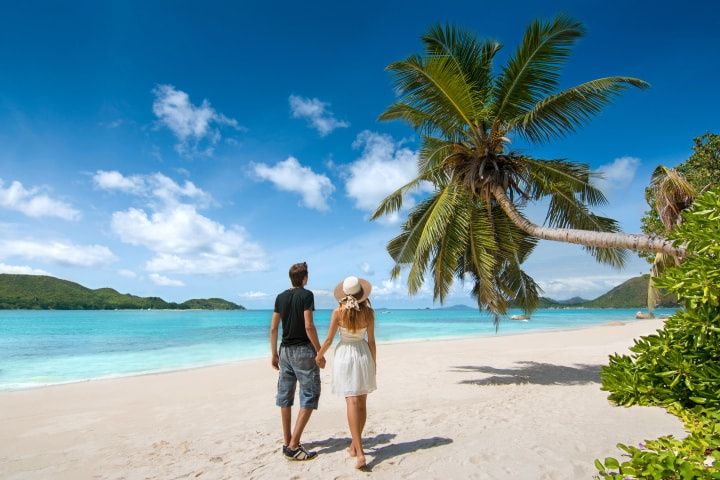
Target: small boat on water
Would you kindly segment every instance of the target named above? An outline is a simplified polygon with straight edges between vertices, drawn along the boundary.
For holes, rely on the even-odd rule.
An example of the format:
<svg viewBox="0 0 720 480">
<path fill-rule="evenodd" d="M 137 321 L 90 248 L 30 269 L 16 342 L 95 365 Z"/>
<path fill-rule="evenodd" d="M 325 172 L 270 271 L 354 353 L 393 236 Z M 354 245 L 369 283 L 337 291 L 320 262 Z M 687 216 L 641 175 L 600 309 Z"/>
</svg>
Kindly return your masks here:
<svg viewBox="0 0 720 480">
<path fill-rule="evenodd" d="M 530 318 L 530 316 L 525 314 L 520 314 L 518 315 L 514 315 L 510 316 L 510 319 L 513 320 L 528 321 Z"/>
<path fill-rule="evenodd" d="M 651 312 L 646 312 L 638 311 L 635 315 L 636 320 L 637 319 L 654 319 L 655 315 Z"/>
</svg>

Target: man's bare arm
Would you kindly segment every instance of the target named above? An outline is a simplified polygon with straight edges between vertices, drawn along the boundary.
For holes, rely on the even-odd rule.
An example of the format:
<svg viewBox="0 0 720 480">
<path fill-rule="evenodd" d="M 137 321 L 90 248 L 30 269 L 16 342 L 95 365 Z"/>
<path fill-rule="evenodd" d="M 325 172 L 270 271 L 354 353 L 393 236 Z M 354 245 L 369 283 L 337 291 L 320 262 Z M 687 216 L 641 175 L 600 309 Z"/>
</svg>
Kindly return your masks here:
<svg viewBox="0 0 720 480">
<path fill-rule="evenodd" d="M 318 337 L 316 328 L 313 321 L 313 310 L 304 310 L 305 327 L 306 331 L 308 337 L 317 353 L 321 350 L 321 346 Z M 320 368 L 325 368 L 325 361 L 324 357 L 316 358 L 316 362 Z"/>
<path fill-rule="evenodd" d="M 274 369 L 279 369 L 279 358 L 277 346 L 278 335 L 278 331 L 280 319 L 280 315 L 275 311 L 272 316 L 271 322 L 270 335 L 271 357 L 271 363 Z"/>
<path fill-rule="evenodd" d="M 316 328 L 314 324 L 313 317 L 313 310 L 304 310 L 305 329 L 308 337 L 314 348 L 315 348 L 316 352 L 320 351 L 321 346 L 319 340 Z"/>
</svg>

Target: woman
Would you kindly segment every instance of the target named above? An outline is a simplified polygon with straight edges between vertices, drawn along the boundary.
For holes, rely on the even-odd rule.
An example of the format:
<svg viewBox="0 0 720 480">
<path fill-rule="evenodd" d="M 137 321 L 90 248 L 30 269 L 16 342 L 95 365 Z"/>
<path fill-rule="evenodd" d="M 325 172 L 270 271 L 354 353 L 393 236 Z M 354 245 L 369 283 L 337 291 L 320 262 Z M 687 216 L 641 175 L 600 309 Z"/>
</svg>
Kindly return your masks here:
<svg viewBox="0 0 720 480">
<path fill-rule="evenodd" d="M 332 378 L 332 389 L 334 393 L 345 396 L 348 422 L 352 438 L 352 443 L 348 450 L 350 456 L 356 457 L 356 468 L 362 469 L 367 465 L 362 444 L 362 434 L 367 418 L 366 402 L 368 394 L 376 389 L 376 348 L 374 332 L 374 312 L 370 305 L 369 297 L 372 287 L 368 281 L 350 275 L 335 288 L 334 295 L 339 304 L 333 312 L 327 338 L 317 354 L 317 362 L 321 360 L 331 345 L 339 328 L 340 341 L 335 350 Z"/>
</svg>

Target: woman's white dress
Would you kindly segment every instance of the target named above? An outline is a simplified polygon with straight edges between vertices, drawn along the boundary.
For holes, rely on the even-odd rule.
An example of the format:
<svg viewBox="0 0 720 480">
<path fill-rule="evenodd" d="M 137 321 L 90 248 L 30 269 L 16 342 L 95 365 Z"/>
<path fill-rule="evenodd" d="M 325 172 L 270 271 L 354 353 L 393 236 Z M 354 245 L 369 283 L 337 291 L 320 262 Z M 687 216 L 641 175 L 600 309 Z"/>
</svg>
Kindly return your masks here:
<svg viewBox="0 0 720 480">
<path fill-rule="evenodd" d="M 333 393 L 343 396 L 354 396 L 368 394 L 376 389 L 376 373 L 375 366 L 369 346 L 366 340 L 366 327 L 353 332 L 341 326 L 340 331 L 340 343 L 336 346 L 333 365 L 332 388 Z"/>
</svg>

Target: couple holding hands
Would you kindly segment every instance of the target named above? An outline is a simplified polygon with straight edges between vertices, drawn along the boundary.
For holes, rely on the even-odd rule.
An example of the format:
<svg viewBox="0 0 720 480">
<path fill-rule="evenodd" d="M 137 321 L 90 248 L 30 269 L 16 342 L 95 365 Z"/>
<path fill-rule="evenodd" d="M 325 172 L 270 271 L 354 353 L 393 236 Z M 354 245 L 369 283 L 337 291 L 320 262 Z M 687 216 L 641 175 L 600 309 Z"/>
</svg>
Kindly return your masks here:
<svg viewBox="0 0 720 480">
<path fill-rule="evenodd" d="M 304 288 L 308 280 L 307 263 L 294 264 L 288 273 L 293 287 L 277 295 L 271 323 L 270 339 L 272 356 L 272 365 L 279 373 L 276 404 L 280 407 L 284 437 L 283 454 L 287 459 L 299 461 L 317 458 L 317 453 L 306 450 L 300 443 L 302 433 L 313 411 L 318 408 L 321 386 L 319 369 L 325 367 L 325 354 L 340 330 L 340 343 L 336 346 L 332 367 L 332 392 L 346 398 L 347 418 L 352 440 L 348 453 L 356 459 L 356 468 L 363 469 L 366 465 L 362 442 L 362 434 L 367 416 L 366 400 L 368 394 L 376 389 L 376 350 L 374 330 L 374 312 L 370 304 L 369 297 L 372 287 L 368 281 L 352 276 L 345 278 L 333 291 L 338 304 L 332 314 L 326 341 L 321 346 L 313 320 L 314 294 Z M 300 387 L 299 397 L 300 407 L 294 430 L 291 430 L 291 411 L 298 382 Z M 282 337 L 279 352 L 277 345 L 279 325 L 282 325 Z"/>
</svg>

